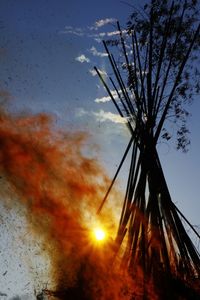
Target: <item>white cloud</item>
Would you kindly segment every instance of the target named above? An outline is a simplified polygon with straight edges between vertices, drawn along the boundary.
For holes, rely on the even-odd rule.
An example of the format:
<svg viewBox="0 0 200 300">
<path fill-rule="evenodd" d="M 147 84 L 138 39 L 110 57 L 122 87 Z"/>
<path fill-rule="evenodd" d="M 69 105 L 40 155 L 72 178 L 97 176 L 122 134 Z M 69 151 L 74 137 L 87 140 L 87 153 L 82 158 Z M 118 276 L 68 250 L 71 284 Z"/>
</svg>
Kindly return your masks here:
<svg viewBox="0 0 200 300">
<path fill-rule="evenodd" d="M 106 97 L 96 98 L 94 101 L 97 103 L 105 103 L 111 101 L 111 100 L 110 96 L 104 96 Z"/>
<path fill-rule="evenodd" d="M 96 76 L 97 74 L 97 72 L 93 69 L 89 69 L 89 71 L 92 76 Z"/>
<path fill-rule="evenodd" d="M 93 46 L 92 48 L 91 46 L 90 52 L 95 56 L 101 57 L 105 57 L 109 55 L 108 54 L 104 52 L 100 52 Z"/>
<path fill-rule="evenodd" d="M 85 28 L 75 27 L 69 26 L 65 26 L 65 29 L 59 33 L 68 34 L 70 34 L 75 35 L 79 37 L 86 37 L 94 39 L 98 43 L 102 41 L 103 38 L 115 36 L 120 34 L 118 30 L 114 31 L 106 32 L 98 32 L 101 27 L 103 27 L 105 25 L 116 21 L 115 19 L 111 18 L 105 18 L 107 19 L 103 19 L 96 22 L 93 26 Z M 126 33 L 126 30 L 122 30 L 122 33 Z M 106 56 L 106 54 L 102 55 L 105 56 Z M 101 55 L 96 55 L 99 56 Z"/>
<path fill-rule="evenodd" d="M 102 39 L 100 38 L 95 38 L 94 40 L 98 43 L 102 43 Z"/>
<path fill-rule="evenodd" d="M 111 101 L 111 97 L 109 96 L 103 96 L 105 97 L 97 98 L 94 100 L 96 103 L 103 103 Z M 118 97 L 118 95 L 116 91 L 115 90 L 111 90 L 111 93 L 114 99 L 117 99 Z M 121 93 L 121 90 L 119 90 L 118 93 Z"/>
<path fill-rule="evenodd" d="M 107 32 L 107 36 L 111 36 L 118 35 L 121 33 L 118 31 L 113 31 L 111 32 Z"/>
<path fill-rule="evenodd" d="M 88 64 L 90 61 L 89 57 L 88 59 L 84 54 L 81 54 L 81 55 L 75 58 L 75 60 L 81 63 L 87 62 Z"/>
<path fill-rule="evenodd" d="M 96 76 L 97 74 L 97 72 L 93 69 L 89 69 L 89 73 L 90 72 L 92 76 Z M 103 76 L 106 76 L 107 75 L 106 71 L 100 70 L 98 68 L 99 73 Z"/>
<path fill-rule="evenodd" d="M 77 108 L 76 115 L 78 117 L 91 116 L 95 117 L 96 121 L 99 122 L 104 122 L 108 121 L 112 122 L 116 124 L 123 124 L 127 123 L 127 119 L 125 118 L 123 118 L 119 115 L 111 112 L 107 112 L 103 110 L 97 111 L 99 112 L 91 111 L 87 111 L 83 108 L 79 108 L 78 110 Z"/>
<path fill-rule="evenodd" d="M 107 35 L 106 34 L 105 32 L 100 32 L 99 34 L 99 38 L 100 36 L 101 38 Z"/>
<path fill-rule="evenodd" d="M 102 122 L 109 121 L 120 124 L 124 124 L 128 122 L 127 121 L 126 119 L 121 117 L 120 115 L 109 112 L 105 112 L 104 110 L 100 110 L 99 112 L 93 112 L 93 115 L 96 117 L 97 121 Z"/>
<path fill-rule="evenodd" d="M 120 33 L 120 31 L 111 31 L 113 32 L 107 32 L 107 35 L 108 37 L 111 36 L 119 35 Z M 126 30 L 123 30 L 121 31 L 122 33 L 123 34 L 128 32 Z"/>
<path fill-rule="evenodd" d="M 95 28 L 98 28 L 117 21 L 115 20 L 117 19 L 111 18 L 105 18 L 107 19 L 102 19 L 95 22 Z"/>
</svg>

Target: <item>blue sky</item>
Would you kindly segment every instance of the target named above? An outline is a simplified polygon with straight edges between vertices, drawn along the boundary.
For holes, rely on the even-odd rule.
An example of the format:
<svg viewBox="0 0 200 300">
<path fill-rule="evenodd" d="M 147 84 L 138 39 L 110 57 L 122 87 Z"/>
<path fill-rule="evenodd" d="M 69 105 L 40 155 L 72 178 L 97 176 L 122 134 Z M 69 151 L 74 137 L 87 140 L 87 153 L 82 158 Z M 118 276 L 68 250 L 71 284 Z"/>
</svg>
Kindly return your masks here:
<svg viewBox="0 0 200 300">
<path fill-rule="evenodd" d="M 129 138 L 124 125 L 115 123 L 115 110 L 110 102 L 100 103 L 97 99 L 107 96 L 97 77 L 92 72 L 94 65 L 98 66 L 102 71 L 106 71 L 108 63 L 102 45 L 99 39 L 116 30 L 114 20 L 117 19 L 124 25 L 131 11 L 131 7 L 122 1 L 114 0 L 101 1 L 83 0 L 37 0 L 33 1 L 19 0 L 1 0 L 0 9 L 0 61 L 1 65 L 0 84 L 0 90 L 7 91 L 10 95 L 10 110 L 17 111 L 48 112 L 54 114 L 57 120 L 57 124 L 69 130 L 85 130 L 91 133 L 93 142 L 99 145 L 98 156 L 102 163 L 107 169 L 108 174 L 112 177 Z M 184 154 L 175 151 L 173 146 L 160 143 L 158 147 L 166 176 L 173 200 L 193 224 L 200 225 L 199 214 L 200 208 L 199 193 L 200 163 L 199 150 L 200 146 L 199 131 L 199 116 L 200 106 L 198 97 L 190 108 L 192 115 L 189 121 L 189 126 L 191 133 L 191 145 L 188 153 Z M 145 1 L 126 1 L 137 7 Z M 125 179 L 121 176 L 121 187 Z M 0 274 L 0 292 L 2 291 Z M 5 238 L 5 234 L 1 235 Z"/>
</svg>

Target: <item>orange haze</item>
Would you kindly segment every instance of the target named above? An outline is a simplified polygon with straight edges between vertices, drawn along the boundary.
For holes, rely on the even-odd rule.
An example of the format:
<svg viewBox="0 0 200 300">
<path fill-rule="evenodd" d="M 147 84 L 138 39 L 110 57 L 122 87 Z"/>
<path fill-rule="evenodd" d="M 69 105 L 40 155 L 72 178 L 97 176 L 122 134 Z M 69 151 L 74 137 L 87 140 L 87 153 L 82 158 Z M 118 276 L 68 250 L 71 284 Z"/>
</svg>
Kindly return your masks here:
<svg viewBox="0 0 200 300">
<path fill-rule="evenodd" d="M 51 260 L 51 272 L 55 290 L 63 290 L 77 285 L 81 275 L 85 291 L 89 299 L 101 300 L 112 299 L 130 299 L 129 286 L 129 278 L 115 270 L 115 264 L 112 260 L 112 241 L 100 249 L 91 242 L 89 231 L 96 211 L 110 182 L 104 171 L 95 159 L 85 157 L 82 153 L 81 149 L 87 137 L 85 133 L 64 132 L 55 130 L 51 117 L 45 114 L 22 116 L 11 115 L 1 110 L 0 119 L 0 171 L 12 188 L 13 199 L 19 198 L 21 203 L 26 207 L 27 219 L 31 226 L 32 230 L 31 234 L 35 237 L 43 240 L 47 252 Z M 113 227 L 112 214 L 109 210 L 103 221 Z"/>
</svg>

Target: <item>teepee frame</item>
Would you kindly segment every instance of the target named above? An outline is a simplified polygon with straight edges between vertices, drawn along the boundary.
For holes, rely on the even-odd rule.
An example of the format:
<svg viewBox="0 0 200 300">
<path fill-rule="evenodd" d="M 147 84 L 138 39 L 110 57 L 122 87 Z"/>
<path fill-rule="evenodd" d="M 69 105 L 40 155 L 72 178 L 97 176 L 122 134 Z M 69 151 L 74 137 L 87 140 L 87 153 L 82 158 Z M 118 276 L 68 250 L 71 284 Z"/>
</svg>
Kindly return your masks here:
<svg viewBox="0 0 200 300">
<path fill-rule="evenodd" d="M 200 273 L 200 255 L 189 237 L 183 224 L 182 219 L 187 223 L 196 235 L 200 238 L 198 233 L 173 202 L 170 195 L 159 158 L 156 146 L 176 90 L 180 81 L 182 73 L 187 62 L 199 33 L 200 25 L 195 31 L 188 48 L 177 70 L 175 79 L 166 100 L 163 96 L 166 89 L 172 61 L 169 60 L 163 81 L 159 82 L 168 36 L 168 32 L 173 11 L 173 3 L 165 26 L 165 34 L 160 49 L 156 74 L 152 74 L 152 53 L 153 49 L 152 32 L 152 19 L 150 28 L 148 42 L 141 52 L 136 31 L 132 30 L 126 33 L 131 40 L 132 56 L 132 62 L 127 52 L 124 33 L 121 29 L 119 23 L 117 23 L 119 34 L 119 44 L 122 50 L 122 55 L 129 80 L 129 86 L 125 83 L 117 62 L 109 50 L 106 41 L 103 42 L 115 79 L 109 77 L 111 86 L 95 66 L 97 73 L 114 104 L 120 116 L 126 119 L 126 125 L 130 133 L 131 138 L 111 184 L 98 210 L 100 212 L 108 196 L 128 153 L 131 151 L 131 159 L 127 186 L 115 242 L 117 252 L 125 245 L 121 262 L 121 266 L 127 269 L 133 278 L 138 277 L 138 269 L 142 275 L 143 298 L 148 298 L 147 286 L 150 281 L 158 286 L 160 281 L 166 287 L 172 287 L 172 279 L 191 287 L 194 281 L 199 283 Z M 169 288 L 164 297 L 159 290 L 162 299 L 170 299 L 179 292 L 170 289 Z M 172 48 L 172 57 L 178 41 L 179 32 L 177 32 Z M 119 98 L 114 97 L 110 85 Z M 180 19 L 180 26 L 183 16 L 184 10 Z"/>
</svg>

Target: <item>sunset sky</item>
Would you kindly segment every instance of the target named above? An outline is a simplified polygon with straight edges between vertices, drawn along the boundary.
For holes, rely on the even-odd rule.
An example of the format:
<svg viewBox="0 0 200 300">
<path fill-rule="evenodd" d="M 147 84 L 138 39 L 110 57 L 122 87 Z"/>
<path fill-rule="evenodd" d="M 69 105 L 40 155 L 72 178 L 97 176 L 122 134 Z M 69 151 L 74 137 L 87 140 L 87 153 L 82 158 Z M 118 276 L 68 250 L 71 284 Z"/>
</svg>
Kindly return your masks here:
<svg viewBox="0 0 200 300">
<path fill-rule="evenodd" d="M 96 66 L 106 72 L 108 68 L 108 60 L 101 41 L 115 34 L 117 20 L 124 26 L 132 10 L 131 6 L 138 7 L 145 1 L 134 1 L 104 0 L 100 1 L 86 0 L 37 0 L 33 1 L 21 0 L 1 0 L 0 7 L 0 62 L 1 66 L 0 81 L 0 97 L 8 101 L 8 109 L 11 113 L 20 112 L 24 114 L 29 113 L 47 112 L 54 115 L 58 127 L 65 128 L 69 131 L 86 131 L 91 135 L 85 150 L 86 155 L 97 157 L 110 177 L 113 176 L 129 140 L 129 136 L 124 125 L 119 122 L 115 109 L 110 101 L 104 102 L 107 95 L 95 73 L 93 67 Z M 189 128 L 191 132 L 191 144 L 188 153 L 184 154 L 176 151 L 173 144 L 159 143 L 158 148 L 171 195 L 174 202 L 193 225 L 200 225 L 199 213 L 200 209 L 199 187 L 200 183 L 200 158 L 199 154 L 200 144 L 199 132 L 200 124 L 199 114 L 200 110 L 199 98 L 195 98 L 194 104 L 188 108 L 192 114 L 189 120 Z M 13 279 L 13 275 L 20 267 L 10 266 L 8 257 L 14 255 L 11 248 L 5 256 L 7 245 L 11 245 L 11 238 L 5 237 L 12 223 L 17 224 L 15 213 L 12 212 L 6 229 L 2 227 L 0 237 L 3 248 L 0 254 L 0 262 L 4 262 L 4 268 L 0 275 L 0 298 L 5 293 L 10 297 L 14 295 L 16 284 L 20 284 L 17 293 L 23 295 L 29 281 L 26 267 L 21 272 L 21 284 Z M 125 167 L 117 184 L 123 188 L 126 180 L 125 176 L 126 172 Z M 0 214 L 0 219 L 6 220 L 6 216 Z M 18 261 L 13 259 L 17 265 Z"/>
</svg>

